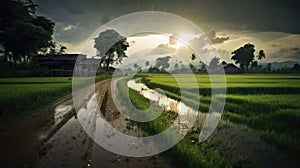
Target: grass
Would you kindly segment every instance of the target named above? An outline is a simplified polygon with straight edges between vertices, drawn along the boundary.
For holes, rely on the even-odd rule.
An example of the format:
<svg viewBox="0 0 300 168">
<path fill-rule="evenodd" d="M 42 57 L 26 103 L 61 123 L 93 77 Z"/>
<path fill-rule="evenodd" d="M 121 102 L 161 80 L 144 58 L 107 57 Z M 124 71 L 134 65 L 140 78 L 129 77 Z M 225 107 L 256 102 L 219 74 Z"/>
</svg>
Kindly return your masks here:
<svg viewBox="0 0 300 168">
<path fill-rule="evenodd" d="M 34 78 L 0 78 L 0 116 L 4 116 L 16 114 L 25 112 L 31 110 L 35 109 L 40 106 L 44 105 L 54 100 L 67 94 L 71 93 L 72 89 L 72 78 L 68 77 L 38 77 Z M 110 75 L 103 75 L 96 77 L 95 81 L 98 81 L 110 78 Z M 84 79 L 81 81 L 84 82 Z"/>
<path fill-rule="evenodd" d="M 298 144 L 300 143 L 300 133 L 298 129 L 300 121 L 300 106 L 299 102 L 300 98 L 300 75 L 272 75 L 254 74 L 249 75 L 226 75 L 227 87 L 226 103 L 224 111 L 223 118 L 232 122 L 240 124 L 244 124 L 258 131 L 262 138 L 284 150 L 287 150 L 299 154 L 300 152 L 300 148 Z M 160 88 L 165 90 L 166 95 L 174 99 L 183 101 L 190 106 L 200 109 L 200 111 L 205 112 L 209 111 L 209 105 L 211 101 L 210 91 L 211 89 L 209 77 L 208 75 L 196 75 L 197 85 L 198 88 L 193 87 L 191 84 L 192 81 L 189 75 L 175 75 L 176 79 L 184 82 L 183 86 L 186 91 L 181 91 L 180 90 L 174 77 L 164 74 L 146 74 L 148 75 L 141 80 L 150 88 Z M 195 107 L 196 101 L 200 101 L 200 107 Z M 200 95 L 194 93 L 195 88 L 196 89 L 199 89 Z M 181 93 L 182 92 L 183 98 L 181 97 Z"/>
</svg>

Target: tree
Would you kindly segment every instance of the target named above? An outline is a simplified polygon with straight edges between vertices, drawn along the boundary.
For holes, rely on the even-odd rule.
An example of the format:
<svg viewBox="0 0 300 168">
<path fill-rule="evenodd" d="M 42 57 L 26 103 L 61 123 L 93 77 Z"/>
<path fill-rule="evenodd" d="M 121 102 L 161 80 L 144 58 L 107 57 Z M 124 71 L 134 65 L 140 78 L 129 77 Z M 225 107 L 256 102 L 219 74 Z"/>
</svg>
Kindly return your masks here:
<svg viewBox="0 0 300 168">
<path fill-rule="evenodd" d="M 221 64 L 222 65 L 224 66 L 228 64 L 226 61 L 222 61 Z"/>
<path fill-rule="evenodd" d="M 200 69 L 206 64 L 204 62 L 200 60 L 199 63 Z"/>
<path fill-rule="evenodd" d="M 58 44 L 59 43 L 53 41 L 50 46 L 51 47 L 41 49 L 40 51 L 44 54 L 43 55 L 51 56 L 58 55 L 66 54 L 67 47 L 63 46 L 64 45 Z"/>
<path fill-rule="evenodd" d="M 150 65 L 149 61 L 146 61 L 145 64 L 146 68 L 147 67 Z"/>
<path fill-rule="evenodd" d="M 197 58 L 196 54 L 194 53 L 192 53 L 191 58 L 192 61 L 196 60 Z"/>
<path fill-rule="evenodd" d="M 134 68 L 138 70 L 139 66 L 136 62 L 133 66 Z"/>
<path fill-rule="evenodd" d="M 65 54 L 65 49 L 66 51 L 67 47 L 61 45 L 58 53 L 61 54 Z"/>
<path fill-rule="evenodd" d="M 220 62 L 220 58 L 216 57 L 215 57 L 213 58 L 212 58 L 211 62 L 209 64 L 209 69 L 213 72 L 217 72 L 218 71 L 220 67 L 219 62 Z"/>
<path fill-rule="evenodd" d="M 168 63 L 171 57 L 169 56 L 165 56 L 167 57 L 161 57 L 156 59 L 156 62 L 155 67 L 160 68 L 158 69 L 164 70 L 168 68 L 169 68 L 170 64 Z"/>
<path fill-rule="evenodd" d="M 193 73 L 196 73 L 197 72 L 197 68 L 192 64 L 190 64 L 190 68 Z"/>
<path fill-rule="evenodd" d="M 34 12 L 35 12 L 35 5 L 29 0 L 26 5 L 20 1 L 3 0 L 0 5 L 0 9 L 1 13 L 0 18 L 0 26 L 1 28 L 0 33 L 0 42 L 4 49 L 7 55 L 13 63 L 16 70 L 17 64 L 22 61 L 29 61 L 32 57 L 37 55 L 40 49 L 49 47 L 51 45 L 52 37 L 54 26 L 54 22 L 42 16 L 36 16 Z"/>
<path fill-rule="evenodd" d="M 178 67 L 178 63 L 176 63 L 175 62 L 174 69 L 178 69 L 179 65 Z"/>
<path fill-rule="evenodd" d="M 259 50 L 259 54 L 257 55 L 257 59 L 260 60 L 260 64 L 262 65 L 262 59 L 266 58 L 266 54 L 265 56 L 264 50 Z"/>
<path fill-rule="evenodd" d="M 300 66 L 297 62 L 296 65 L 295 63 L 292 69 L 294 71 L 300 71 Z"/>
<path fill-rule="evenodd" d="M 255 46 L 252 44 L 249 43 L 232 52 L 233 56 L 232 56 L 231 60 L 234 60 L 236 64 L 239 64 L 242 71 L 243 71 L 248 68 L 250 64 L 254 59 Z"/>
<path fill-rule="evenodd" d="M 258 66 L 257 61 L 253 61 L 251 64 L 251 70 L 257 69 Z"/>
<path fill-rule="evenodd" d="M 94 43 L 94 47 L 97 51 L 97 56 L 99 56 L 101 60 L 100 63 L 100 67 L 102 63 L 103 64 L 104 64 L 106 68 L 106 72 L 108 71 L 109 65 L 110 65 L 116 62 L 117 63 L 121 63 L 123 59 L 123 58 L 127 57 L 126 53 L 125 52 L 129 46 L 129 44 L 126 40 L 128 39 L 126 37 L 122 36 L 116 31 L 112 29 L 108 29 L 105 31 L 100 33 L 98 37 L 94 39 L 95 45 Z"/>
<path fill-rule="evenodd" d="M 266 69 L 267 71 L 271 72 L 272 68 L 272 63 L 268 63 Z"/>
</svg>

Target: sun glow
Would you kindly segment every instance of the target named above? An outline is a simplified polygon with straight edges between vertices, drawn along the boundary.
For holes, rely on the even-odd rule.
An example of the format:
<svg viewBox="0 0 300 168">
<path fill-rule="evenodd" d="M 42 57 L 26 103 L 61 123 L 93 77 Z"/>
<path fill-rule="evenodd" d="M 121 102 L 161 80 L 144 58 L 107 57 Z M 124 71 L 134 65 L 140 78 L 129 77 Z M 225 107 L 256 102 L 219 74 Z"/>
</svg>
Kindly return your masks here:
<svg viewBox="0 0 300 168">
<path fill-rule="evenodd" d="M 190 41 L 196 38 L 199 38 L 200 36 L 201 35 L 197 35 L 190 33 L 182 33 L 177 36 L 170 35 L 171 38 L 171 36 L 176 39 L 176 43 L 172 44 L 174 45 L 170 44 L 173 47 L 178 49 L 179 48 L 186 46 L 188 46 Z"/>
</svg>

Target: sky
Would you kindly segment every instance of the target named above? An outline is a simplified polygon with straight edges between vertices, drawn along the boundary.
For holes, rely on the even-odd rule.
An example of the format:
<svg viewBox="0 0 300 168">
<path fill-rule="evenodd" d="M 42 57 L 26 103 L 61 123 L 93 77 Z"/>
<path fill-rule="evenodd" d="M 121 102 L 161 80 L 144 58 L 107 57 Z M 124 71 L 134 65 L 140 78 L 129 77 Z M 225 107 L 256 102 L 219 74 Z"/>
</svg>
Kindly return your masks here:
<svg viewBox="0 0 300 168">
<path fill-rule="evenodd" d="M 106 23 L 116 18 L 133 12 L 146 11 L 160 11 L 172 13 L 188 19 L 202 29 L 213 45 L 218 52 L 221 59 L 230 62 L 231 52 L 236 49 L 247 43 L 252 43 L 255 45 L 256 53 L 261 49 L 265 51 L 267 58 L 263 61 L 268 62 L 278 61 L 280 62 L 289 60 L 300 62 L 300 24 L 299 20 L 300 16 L 300 1 L 294 0 L 192 0 L 183 1 L 179 0 L 117 0 L 113 1 L 103 0 L 88 0 L 84 1 L 74 0 L 53 0 L 49 1 L 43 0 L 34 0 L 39 6 L 37 10 L 38 14 L 48 17 L 56 23 L 55 28 L 54 39 L 58 42 L 67 47 L 67 53 L 79 53 L 86 41 L 94 31 Z M 150 36 L 148 35 L 128 38 L 132 48 L 137 49 L 146 40 L 156 42 L 150 47 L 155 48 L 163 48 L 169 50 L 176 50 L 177 53 L 184 52 L 180 43 L 173 45 L 171 35 L 165 34 L 161 36 L 154 35 Z M 179 36 L 185 38 L 191 43 L 196 40 L 199 40 L 199 35 L 186 33 Z M 153 39 L 161 39 L 159 41 Z M 141 48 L 138 50 L 145 50 Z"/>
</svg>

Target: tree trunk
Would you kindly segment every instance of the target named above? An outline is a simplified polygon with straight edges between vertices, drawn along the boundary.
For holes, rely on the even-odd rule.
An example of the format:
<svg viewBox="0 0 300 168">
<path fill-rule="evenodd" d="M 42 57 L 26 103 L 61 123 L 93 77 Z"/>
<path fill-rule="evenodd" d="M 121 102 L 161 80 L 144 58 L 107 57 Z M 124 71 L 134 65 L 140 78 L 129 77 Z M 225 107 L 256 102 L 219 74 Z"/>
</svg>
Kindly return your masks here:
<svg viewBox="0 0 300 168">
<path fill-rule="evenodd" d="M 244 64 L 240 64 L 241 73 L 242 72 L 244 72 L 245 71 L 244 66 Z"/>
<path fill-rule="evenodd" d="M 13 55 L 13 66 L 15 75 L 18 76 L 17 64 L 17 60 L 15 55 Z"/>
<path fill-rule="evenodd" d="M 8 62 L 9 53 L 5 48 L 4 51 L 4 62 Z"/>
<path fill-rule="evenodd" d="M 110 61 L 111 57 L 111 54 L 108 54 L 108 57 L 106 63 L 106 72 L 108 72 L 109 68 Z"/>
</svg>

